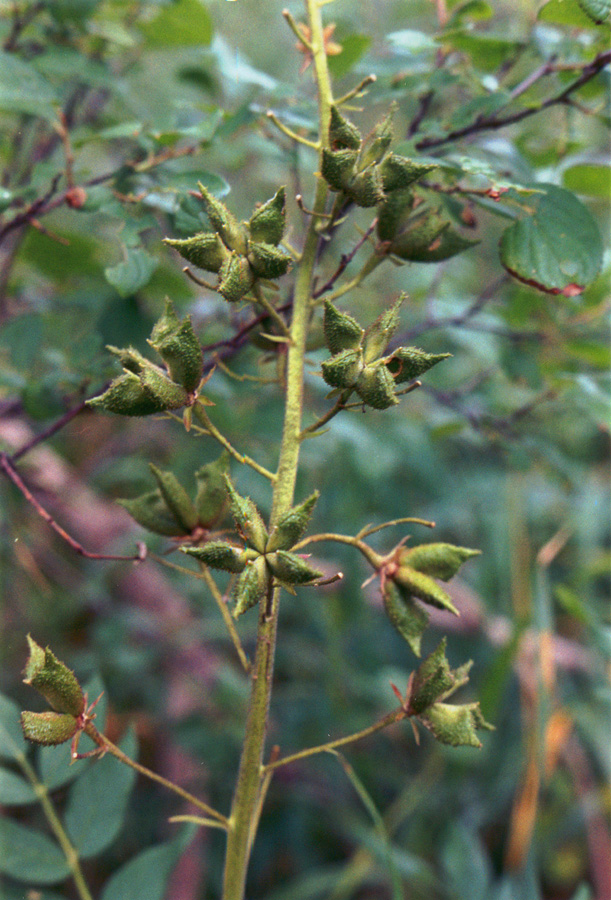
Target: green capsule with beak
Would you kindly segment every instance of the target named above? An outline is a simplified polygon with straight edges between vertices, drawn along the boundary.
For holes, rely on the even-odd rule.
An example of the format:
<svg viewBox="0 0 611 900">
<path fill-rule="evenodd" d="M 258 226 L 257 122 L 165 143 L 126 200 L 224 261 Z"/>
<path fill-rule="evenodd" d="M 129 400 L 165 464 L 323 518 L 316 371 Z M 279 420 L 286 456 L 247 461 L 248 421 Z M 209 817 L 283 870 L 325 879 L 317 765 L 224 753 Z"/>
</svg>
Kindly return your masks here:
<svg viewBox="0 0 611 900">
<path fill-rule="evenodd" d="M 350 388 L 354 386 L 363 368 L 362 354 L 359 348 L 354 350 L 345 350 L 327 360 L 322 362 L 321 368 L 324 381 L 330 386 L 336 388 Z"/>
<path fill-rule="evenodd" d="M 203 363 L 201 346 L 195 334 L 189 317 L 179 319 L 171 302 L 167 300 L 164 314 L 154 326 L 149 343 L 161 356 L 168 368 L 172 380 L 183 387 L 187 392 L 191 393 L 195 391 L 199 385 L 203 371 Z"/>
<path fill-rule="evenodd" d="M 231 512 L 239 531 L 247 542 L 260 553 L 264 553 L 268 538 L 267 531 L 262 518 L 254 502 L 249 498 L 239 495 L 235 489 L 228 475 L 224 475 L 224 480 L 227 486 Z"/>
<path fill-rule="evenodd" d="M 281 187 L 273 197 L 254 212 L 249 221 L 248 228 L 252 241 L 276 245 L 281 241 L 285 230 L 286 208 L 285 188 Z"/>
<path fill-rule="evenodd" d="M 281 250 L 271 244 L 259 242 L 251 242 L 247 258 L 250 265 L 257 278 L 269 279 L 272 280 L 283 276 L 288 270 L 291 264 L 291 258 Z"/>
<path fill-rule="evenodd" d="M 31 686 L 45 697 L 47 701 L 56 712 L 76 717 L 82 714 L 85 708 L 85 700 L 83 692 L 75 675 L 63 662 L 59 661 L 48 647 L 44 649 L 39 645 L 28 635 L 29 654 L 24 673 L 24 683 Z"/>
<path fill-rule="evenodd" d="M 87 401 L 88 406 L 98 408 L 105 412 L 121 415 L 139 417 L 161 412 L 168 408 L 164 401 L 150 391 L 146 389 L 141 379 L 131 371 L 115 379 L 104 393 Z"/>
<path fill-rule="evenodd" d="M 339 311 L 330 301 L 325 301 L 324 308 L 323 326 L 325 342 L 331 354 L 337 354 L 345 350 L 359 348 L 364 334 L 363 329 L 354 318 L 347 314 Z"/>
<path fill-rule="evenodd" d="M 479 555 L 481 551 L 440 542 L 422 545 L 411 548 L 401 547 L 398 560 L 400 565 L 406 565 L 419 572 L 446 582 L 453 578 L 467 560 Z"/>
<path fill-rule="evenodd" d="M 197 492 L 195 502 L 199 523 L 205 527 L 211 527 L 221 516 L 228 500 L 227 487 L 224 476 L 228 474 L 229 466 L 229 454 L 224 450 L 218 459 L 201 467 L 195 474 L 197 486 Z"/>
<path fill-rule="evenodd" d="M 361 145 L 362 139 L 359 131 L 354 124 L 344 117 L 334 104 L 330 109 L 329 141 L 331 148 L 335 151 L 342 149 L 358 150 Z"/>
<path fill-rule="evenodd" d="M 200 547 L 181 547 L 181 551 L 194 558 L 209 567 L 226 571 L 232 573 L 240 573 L 244 571 L 248 562 L 248 555 L 243 549 L 222 541 L 211 541 Z"/>
<path fill-rule="evenodd" d="M 182 529 L 182 534 L 190 534 L 198 523 L 197 513 L 189 496 L 172 472 L 161 470 L 151 463 L 150 468 L 157 482 L 159 490 L 168 508 Z"/>
<path fill-rule="evenodd" d="M 355 386 L 357 392 L 363 401 L 373 408 L 381 410 L 389 408 L 399 402 L 394 392 L 395 382 L 391 375 L 383 364 L 367 365 L 361 372 Z"/>
<path fill-rule="evenodd" d="M 427 163 L 419 163 L 408 158 L 391 153 L 380 163 L 380 171 L 383 187 L 386 193 L 409 187 L 431 171 L 439 167 L 435 164 Z"/>
<path fill-rule="evenodd" d="M 321 172 L 322 176 L 332 190 L 336 192 L 344 191 L 356 174 L 356 165 L 358 157 L 358 151 L 349 149 L 334 151 L 323 148 L 321 166 Z"/>
<path fill-rule="evenodd" d="M 234 618 L 238 617 L 260 601 L 261 597 L 266 593 L 269 583 L 269 574 L 265 559 L 262 555 L 247 565 L 240 575 L 236 583 L 234 591 L 235 607 L 233 613 Z"/>
<path fill-rule="evenodd" d="M 163 242 L 175 249 L 183 258 L 200 269 L 214 273 L 218 273 L 229 252 L 217 233 L 201 232 L 188 239 L 175 239 L 165 238 Z"/>
<path fill-rule="evenodd" d="M 426 611 L 396 585 L 392 580 L 388 579 L 384 586 L 383 598 L 385 611 L 390 621 L 399 633 L 406 641 L 415 655 L 419 657 L 421 653 L 421 644 L 422 636 L 429 622 L 429 617 Z"/>
<path fill-rule="evenodd" d="M 219 273 L 220 277 L 218 288 L 219 293 L 229 302 L 238 302 L 252 289 L 255 279 L 255 275 L 245 256 L 233 252 L 224 263 Z"/>
<path fill-rule="evenodd" d="M 271 553 L 266 557 L 269 567 L 276 578 L 280 581 L 287 584 L 306 584 L 322 577 L 323 573 L 313 568 L 301 557 L 296 554 L 281 550 Z"/>
<path fill-rule="evenodd" d="M 44 746 L 55 746 L 71 740 L 79 729 L 78 723 L 73 715 L 53 712 L 38 712 L 23 711 L 20 718 L 24 737 L 31 742 Z"/>
<path fill-rule="evenodd" d="M 393 576 L 393 580 L 408 593 L 428 604 L 448 611 L 458 616 L 459 614 L 448 593 L 432 578 L 406 565 L 401 565 Z"/>
<path fill-rule="evenodd" d="M 278 550 L 288 550 L 298 541 L 306 529 L 320 493 L 316 491 L 300 504 L 294 507 L 280 519 L 272 530 L 266 546 L 266 553 Z"/>
<path fill-rule="evenodd" d="M 246 238 L 245 231 L 225 205 L 210 193 L 205 186 L 198 182 L 198 187 L 200 191 L 206 214 L 214 231 L 218 233 L 226 247 L 241 254 L 246 253 Z"/>
<path fill-rule="evenodd" d="M 376 361 L 381 355 L 399 326 L 399 311 L 406 295 L 402 295 L 391 307 L 380 315 L 376 320 L 367 330 L 364 337 L 363 346 L 363 354 L 365 363 L 370 363 Z"/>
<path fill-rule="evenodd" d="M 430 354 L 418 348 L 412 347 L 398 347 L 386 361 L 386 366 L 397 384 L 417 378 L 445 359 L 449 358 L 453 355 L 448 353 L 440 354 Z"/>
</svg>

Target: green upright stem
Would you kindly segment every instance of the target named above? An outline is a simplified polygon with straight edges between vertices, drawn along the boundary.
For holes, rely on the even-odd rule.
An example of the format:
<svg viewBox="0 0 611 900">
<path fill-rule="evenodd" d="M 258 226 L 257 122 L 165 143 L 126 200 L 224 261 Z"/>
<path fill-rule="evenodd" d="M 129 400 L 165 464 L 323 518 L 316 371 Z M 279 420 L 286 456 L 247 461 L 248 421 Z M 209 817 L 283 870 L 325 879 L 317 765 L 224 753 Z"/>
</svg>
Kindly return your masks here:
<svg viewBox="0 0 611 900">
<path fill-rule="evenodd" d="M 270 595 L 262 599 L 259 616 L 256 653 L 251 681 L 251 695 L 245 736 L 229 822 L 224 875 L 223 900 L 243 900 L 248 863 L 258 816 L 263 773 L 263 758 L 273 674 L 280 590 L 276 588 Z M 319 240 L 317 214 L 324 213 L 327 191 L 325 183 L 320 177 L 317 182 L 313 211 L 296 274 L 292 319 L 290 331 L 291 342 L 288 347 L 284 423 L 277 474 L 274 484 L 271 519 L 271 526 L 292 506 L 298 465 L 303 404 L 303 375 L 306 343 L 311 309 L 311 287 Z M 316 82 L 318 87 L 321 148 L 328 143 L 327 139 L 332 97 L 324 45 L 322 20 L 318 0 L 305 0 L 310 34 Z"/>
</svg>

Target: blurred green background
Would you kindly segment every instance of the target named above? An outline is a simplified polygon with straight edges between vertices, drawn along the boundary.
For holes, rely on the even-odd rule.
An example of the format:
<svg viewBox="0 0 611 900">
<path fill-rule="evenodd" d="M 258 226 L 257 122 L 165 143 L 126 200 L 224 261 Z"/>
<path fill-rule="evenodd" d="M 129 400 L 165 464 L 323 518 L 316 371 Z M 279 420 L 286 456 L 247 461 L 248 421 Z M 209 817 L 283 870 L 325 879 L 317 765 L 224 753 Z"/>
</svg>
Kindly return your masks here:
<svg viewBox="0 0 611 900">
<path fill-rule="evenodd" d="M 382 268 L 358 290 L 344 307 L 367 325 L 404 289 L 400 342 L 454 354 L 392 412 L 355 411 L 335 419 L 325 435 L 304 445 L 297 497 L 321 489 L 312 529 L 348 533 L 404 515 L 436 520 L 435 538 L 483 550 L 450 587 L 462 618 L 438 614 L 425 640 L 427 653 L 448 633 L 451 664 L 475 660 L 465 699 L 477 699 L 496 730 L 484 736 L 482 751 L 447 749 L 401 725 L 346 750 L 352 777 L 329 755 L 281 769 L 272 782 L 253 857 L 247 896 L 269 900 L 424 898 L 449 900 L 605 900 L 609 895 L 609 584 L 609 338 L 608 265 L 581 296 L 550 296 L 511 279 L 500 265 L 497 244 L 513 210 L 488 198 L 447 195 L 448 212 L 470 225 L 478 246 L 445 264 Z M 52 3 L 0 3 L 0 450 L 13 455 L 118 373 L 105 345 L 146 347 L 146 340 L 168 294 L 182 314 L 189 312 L 208 355 L 247 319 L 186 279 L 161 237 L 189 235 L 202 226 L 190 192 L 201 179 L 242 218 L 285 183 L 289 197 L 289 240 L 299 243 L 303 223 L 292 197 L 310 198 L 316 157 L 275 130 L 264 113 L 271 108 L 289 127 L 309 133 L 316 125 L 315 86 L 276 3 L 260 0 L 180 0 L 176 3 L 58 0 Z M 83 680 L 100 678 L 106 692 L 109 736 L 117 740 L 132 725 L 143 762 L 228 810 L 243 733 L 248 689 L 214 604 L 199 581 L 148 560 L 140 565 L 83 560 L 58 537 L 7 479 L 0 479 L 0 690 L 23 708 L 38 708 L 21 681 L 28 632 L 67 662 Z M 372 71 L 378 80 L 349 114 L 365 134 L 396 100 L 396 131 L 408 153 L 419 139 L 440 137 L 501 106 L 530 73 L 549 62 L 565 65 L 515 95 L 522 110 L 556 93 L 603 49 L 609 28 L 594 26 L 573 0 L 536 3 L 381 2 L 369 5 L 339 0 L 326 11 L 342 53 L 329 59 L 339 96 Z M 285 754 L 364 727 L 393 707 L 392 681 L 403 689 L 416 660 L 382 614 L 378 587 L 360 588 L 370 573 L 347 547 L 318 544 L 313 562 L 345 576 L 341 585 L 284 598 L 269 739 Z M 19 472 L 57 521 L 89 551 L 130 554 L 140 539 L 161 555 L 172 547 L 138 528 L 114 501 L 152 488 L 149 460 L 193 486 L 193 470 L 219 455 L 216 445 L 163 420 L 124 421 L 86 411 L 15 460 Z M 564 103 L 512 125 L 426 150 L 444 163 L 442 176 L 466 179 L 476 189 L 499 183 L 547 182 L 572 189 L 608 231 L 609 77 L 605 69 Z M 239 380 L 218 368 L 207 387 L 216 424 L 238 448 L 274 468 L 282 413 L 282 396 L 276 385 Z M 139 780 L 113 841 L 85 863 L 94 895 L 122 862 L 178 833 L 166 817 L 184 810 L 159 788 Z M 218 897 L 224 840 L 216 832 L 199 831 L 164 891 L 168 900 Z M 276 360 L 249 346 L 225 358 L 234 375 L 274 377 Z M 326 278 L 372 220 L 362 209 L 343 227 L 319 277 Z M 306 383 L 309 420 L 324 412 L 326 388 L 317 373 L 324 353 L 313 339 Z M 69 882 L 33 893 L 8 872 L 0 878 L 0 898 L 75 897 Z M 268 510 L 268 486 L 250 470 L 235 473 L 242 491 Z M 46 829 L 37 807 L 6 802 L 2 810 L 10 821 Z M 399 527 L 376 535 L 376 547 L 389 548 L 406 533 Z M 252 651 L 255 622 L 252 614 L 238 623 L 247 648 Z M 52 205 L 72 180 L 86 195 Z M 60 809 L 71 800 L 64 784 L 55 795 Z M 409 526 L 414 541 L 429 539 L 424 528 Z"/>
</svg>

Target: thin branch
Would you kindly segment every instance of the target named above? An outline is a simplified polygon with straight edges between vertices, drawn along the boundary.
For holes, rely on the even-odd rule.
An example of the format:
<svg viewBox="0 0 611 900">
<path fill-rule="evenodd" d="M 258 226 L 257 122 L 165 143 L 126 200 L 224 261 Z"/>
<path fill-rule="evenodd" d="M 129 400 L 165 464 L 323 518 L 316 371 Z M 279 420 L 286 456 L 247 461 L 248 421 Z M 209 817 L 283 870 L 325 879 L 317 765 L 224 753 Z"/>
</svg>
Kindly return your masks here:
<svg viewBox="0 0 611 900">
<path fill-rule="evenodd" d="M 378 526 L 372 527 L 367 526 L 356 534 L 357 539 L 362 539 L 380 531 L 386 528 L 401 524 L 406 524 L 410 523 L 419 524 L 431 528 L 435 528 L 436 524 L 434 521 L 425 520 L 421 518 L 413 517 L 403 517 L 390 521 L 386 522 Z"/>
<path fill-rule="evenodd" d="M 472 123 L 460 129 L 456 129 L 441 137 L 424 138 L 415 145 L 418 150 L 441 146 L 467 136 L 487 130 L 495 130 L 521 121 L 526 118 L 541 112 L 555 105 L 568 103 L 570 95 L 592 79 L 611 62 L 611 49 L 601 53 L 591 62 L 583 68 L 580 76 L 558 94 L 548 98 L 535 106 L 525 108 L 503 117 L 496 115 L 480 116 Z"/>
<path fill-rule="evenodd" d="M 401 707 L 394 710 L 372 725 L 356 733 L 316 746 L 308 748 L 262 766 L 262 771 L 264 775 L 276 769 L 307 757 L 332 750 L 338 747 L 359 741 L 407 717 L 407 711 Z"/>
<path fill-rule="evenodd" d="M 419 98 L 417 111 L 410 122 L 406 134 L 408 139 L 414 136 L 419 130 L 422 121 L 426 118 L 435 94 L 431 89 L 421 96 Z"/>
<path fill-rule="evenodd" d="M 85 558 L 97 560 L 126 561 L 140 562 L 146 557 L 146 547 L 141 544 L 136 554 L 129 556 L 97 553 L 88 551 L 56 522 L 49 512 L 43 507 L 26 486 L 13 466 L 9 457 L 6 453 L 0 453 L 0 468 L 21 493 L 28 502 L 35 508 L 37 512 L 62 539 L 77 553 Z"/>
<path fill-rule="evenodd" d="M 342 392 L 336 401 L 333 407 L 331 408 L 313 424 L 303 429 L 299 436 L 302 441 L 307 438 L 314 437 L 319 430 L 323 426 L 338 414 L 342 410 L 346 408 L 346 402 L 352 393 L 352 389 L 347 389 Z"/>
<path fill-rule="evenodd" d="M 371 84 L 375 83 L 378 77 L 374 74 L 369 74 L 354 88 L 340 98 L 335 100 L 335 106 L 340 107 L 352 99 L 361 96 L 366 92 L 365 89 Z"/>
<path fill-rule="evenodd" d="M 81 401 L 78 405 L 69 410 L 53 423 L 45 429 L 33 437 L 19 449 L 12 453 L 10 459 L 13 464 L 15 462 L 35 447 L 48 439 L 58 432 L 74 418 L 87 408 L 87 399 Z"/>
<path fill-rule="evenodd" d="M 238 461 L 242 464 L 246 464 L 273 483 L 276 481 L 277 476 L 247 455 L 243 454 L 236 450 L 226 437 L 217 429 L 210 419 L 202 403 L 198 400 L 193 407 L 193 411 L 195 415 L 204 427 L 204 429 L 200 429 L 195 426 L 193 430 L 208 434 L 216 440 Z M 172 418 L 180 418 L 173 415 Z"/>
<path fill-rule="evenodd" d="M 179 786 L 160 775 L 133 760 L 114 744 L 104 735 L 99 732 L 92 722 L 88 721 L 84 729 L 85 733 L 96 743 L 102 753 L 109 753 L 126 765 L 134 769 L 142 775 L 162 785 L 180 796 L 220 823 L 221 827 L 227 830 L 229 826 L 229 821 L 227 817 Z"/>
<path fill-rule="evenodd" d="M 377 222 L 377 217 L 375 217 L 370 225 L 350 252 L 346 254 L 342 254 L 340 258 L 340 262 L 335 272 L 323 286 L 315 290 L 312 294 L 312 299 L 317 299 L 323 294 L 330 290 L 361 248 L 367 241 L 375 229 Z"/>
<path fill-rule="evenodd" d="M 274 124 L 279 131 L 294 141 L 315 150 L 319 149 L 318 143 L 314 142 L 295 132 L 287 126 L 283 124 L 273 112 L 270 109 L 266 114 L 268 119 Z"/>
</svg>

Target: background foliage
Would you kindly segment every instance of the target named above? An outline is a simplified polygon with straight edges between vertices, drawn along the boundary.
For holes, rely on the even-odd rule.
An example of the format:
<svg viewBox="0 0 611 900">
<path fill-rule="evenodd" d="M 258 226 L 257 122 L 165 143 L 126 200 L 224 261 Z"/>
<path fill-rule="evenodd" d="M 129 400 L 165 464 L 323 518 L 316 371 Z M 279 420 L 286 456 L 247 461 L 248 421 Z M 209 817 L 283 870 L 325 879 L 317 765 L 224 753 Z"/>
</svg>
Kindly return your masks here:
<svg viewBox="0 0 611 900">
<path fill-rule="evenodd" d="M 457 625 L 440 612 L 437 627 L 451 633 L 449 659 L 475 661 L 470 689 L 496 728 L 479 753 L 444 748 L 401 727 L 352 748 L 343 760 L 319 758 L 280 770 L 271 787 L 250 876 L 250 896 L 268 898 L 428 897 L 509 900 L 603 900 L 608 880 L 609 695 L 604 678 L 611 650 L 606 598 L 609 592 L 608 255 L 600 272 L 596 232 L 560 188 L 572 190 L 603 227 L 608 217 L 609 70 L 602 67 L 560 101 L 538 109 L 572 85 L 606 50 L 605 4 L 468 2 L 354 4 L 346 0 L 328 8 L 342 52 L 329 60 L 341 94 L 372 71 L 378 78 L 352 116 L 365 134 L 396 100 L 399 152 L 428 154 L 443 165 L 435 179 L 447 211 L 478 245 L 450 262 L 387 270 L 358 290 L 359 318 L 369 323 L 400 290 L 408 290 L 400 341 L 455 355 L 382 422 L 375 410 L 338 417 L 324 439 L 306 443 L 298 495 L 321 488 L 314 524 L 337 532 L 409 514 L 437 520 L 437 538 L 484 551 L 452 589 L 462 615 Z M 287 183 L 293 234 L 298 238 L 301 218 L 292 197 L 311 194 L 315 157 L 272 127 L 265 110 L 306 135 L 316 121 L 314 88 L 275 2 L 179 0 L 175 3 L 59 0 L 0 4 L 0 258 L 0 445 L 54 518 L 89 551 L 129 555 L 143 534 L 114 501 L 152 487 L 147 460 L 171 470 L 184 481 L 218 450 L 162 421 L 127 422 L 82 411 L 82 402 L 117 374 L 105 344 L 142 349 L 167 295 L 193 318 L 211 363 L 216 350 L 237 375 L 274 375 L 275 359 L 264 364 L 235 338 L 244 316 L 186 280 L 161 238 L 186 236 L 201 227 L 191 191 L 199 180 L 246 218 L 256 203 Z M 28 630 L 91 682 L 90 700 L 104 687 L 109 735 L 138 750 L 142 761 L 228 809 L 243 729 L 247 691 L 214 606 L 198 582 L 149 561 L 140 565 L 84 560 L 58 537 L 7 479 L 0 480 L 0 652 L 2 657 L 0 731 L 0 897 L 74 897 L 67 866 L 16 760 L 23 741 L 11 725 L 16 706 L 32 706 L 20 679 Z M 380 612 L 377 588 L 359 589 L 368 572 L 341 548 L 314 561 L 346 578 L 305 602 L 283 604 L 271 736 L 287 752 L 366 725 L 393 706 L 389 680 L 403 686 L 413 661 Z M 111 759 L 65 767 L 67 748 L 29 755 L 74 840 L 95 897 L 217 897 L 222 863 L 222 836 L 167 823 L 182 807 Z M 252 389 L 219 368 L 208 385 L 219 425 L 235 444 L 271 464 L 279 434 L 281 395 L 273 387 Z M 522 209 L 532 184 L 548 184 L 558 223 L 572 223 L 575 270 L 566 276 L 557 232 L 521 233 Z M 317 373 L 323 353 L 313 345 L 307 387 L 311 410 L 323 411 L 326 388 Z M 352 223 L 328 259 L 329 274 L 360 236 Z M 512 278 L 501 266 L 527 265 L 546 292 Z M 242 488 L 265 507 L 259 480 L 244 472 Z M 164 553 L 169 543 L 146 536 L 150 549 Z M 248 646 L 255 624 L 239 621 Z M 372 220 L 366 209 L 357 218 L 364 231 Z M 586 291 L 566 289 L 582 276 Z"/>
</svg>

